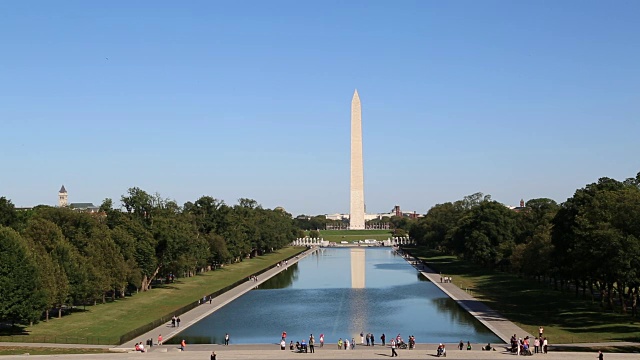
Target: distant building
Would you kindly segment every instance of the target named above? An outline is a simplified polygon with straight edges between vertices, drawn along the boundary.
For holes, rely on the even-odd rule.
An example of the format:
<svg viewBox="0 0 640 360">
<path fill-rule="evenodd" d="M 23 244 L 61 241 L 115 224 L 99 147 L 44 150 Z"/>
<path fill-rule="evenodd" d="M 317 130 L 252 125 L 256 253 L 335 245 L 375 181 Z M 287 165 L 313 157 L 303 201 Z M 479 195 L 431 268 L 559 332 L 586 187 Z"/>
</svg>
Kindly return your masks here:
<svg viewBox="0 0 640 360">
<path fill-rule="evenodd" d="M 510 209 L 516 212 L 518 212 L 522 211 L 526 209 L 525 202 L 522 198 L 520 201 L 520 206 L 506 206 Z"/>
<path fill-rule="evenodd" d="M 68 193 L 63 184 L 59 191 L 59 201 L 58 203 L 59 207 L 68 207 L 74 210 L 92 213 L 98 213 L 100 208 L 92 203 L 68 203 Z"/>
<path fill-rule="evenodd" d="M 412 219 L 416 219 L 425 216 L 421 214 L 419 214 L 415 211 L 402 211 L 399 205 L 395 205 L 393 209 L 390 214 L 386 215 L 389 216 L 408 217 Z"/>
<path fill-rule="evenodd" d="M 68 202 L 68 194 L 63 184 L 61 188 L 59 191 L 59 200 L 58 205 L 59 207 L 63 207 L 67 206 Z"/>
<path fill-rule="evenodd" d="M 373 213 L 375 214 L 367 213 L 364 214 L 364 218 L 366 222 L 373 220 L 381 220 L 386 217 L 391 217 L 395 216 L 404 217 L 408 217 L 413 219 L 418 218 L 423 216 L 422 214 L 418 214 L 416 211 L 408 212 L 403 212 L 400 207 L 401 206 L 396 205 L 389 213 Z M 339 221 L 350 221 L 350 214 L 335 213 L 333 214 L 325 214 L 326 219 L 330 220 Z"/>
<path fill-rule="evenodd" d="M 94 205 L 93 203 L 71 203 L 68 207 L 74 210 L 92 213 L 96 213 L 99 212 L 99 207 Z"/>
</svg>

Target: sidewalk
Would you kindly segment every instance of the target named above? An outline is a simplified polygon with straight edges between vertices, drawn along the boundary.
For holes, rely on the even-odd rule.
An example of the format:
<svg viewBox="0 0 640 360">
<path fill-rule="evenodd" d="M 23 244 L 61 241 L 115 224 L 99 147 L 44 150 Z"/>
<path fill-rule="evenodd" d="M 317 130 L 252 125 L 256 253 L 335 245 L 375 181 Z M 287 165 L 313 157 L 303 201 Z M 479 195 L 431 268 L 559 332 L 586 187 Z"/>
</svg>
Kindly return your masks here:
<svg viewBox="0 0 640 360">
<path fill-rule="evenodd" d="M 162 334 L 163 341 L 169 340 L 183 330 L 191 326 L 254 288 L 287 268 L 284 266 L 271 268 L 258 276 L 258 281 L 254 281 L 248 280 L 236 287 L 214 298 L 211 304 L 207 302 L 185 313 L 180 315 L 180 327 L 172 327 L 170 322 L 165 324 L 139 336 L 135 339 L 116 347 L 122 349 L 128 348 L 133 349 L 136 343 L 141 342 L 145 344 L 148 339 L 152 339 L 155 345 L 157 341 L 158 335 Z M 295 264 L 301 259 L 309 255 L 318 250 L 318 248 L 314 247 L 303 252 L 293 258 L 288 260 L 288 266 Z"/>
<path fill-rule="evenodd" d="M 200 360 L 208 359 L 212 351 L 216 352 L 218 360 L 238 360 L 243 359 L 284 360 L 293 359 L 320 360 L 324 359 L 333 360 L 385 359 L 390 357 L 391 352 L 388 347 L 377 346 L 373 347 L 357 346 L 355 350 L 339 350 L 326 344 L 324 348 L 316 348 L 315 353 L 298 353 L 287 350 L 281 352 L 275 344 L 271 348 L 237 345 L 224 346 L 220 345 L 208 345 L 188 346 L 186 351 L 182 352 L 174 346 L 162 346 L 147 353 L 134 352 L 95 354 L 61 355 L 51 355 L 37 356 L 38 359 L 62 359 L 123 360 L 135 359 L 160 360 L 167 359 Z M 519 356 L 506 352 L 499 348 L 495 351 L 482 351 L 477 347 L 470 351 L 464 350 L 457 350 L 453 344 L 449 349 L 448 345 L 447 356 L 444 360 L 499 360 L 518 359 Z M 550 352 L 546 354 L 536 354 L 531 357 L 541 360 L 596 360 L 597 352 Z M 415 350 L 398 350 L 398 359 L 411 360 L 436 358 L 436 345 L 428 345 L 418 344 Z M 638 360 L 638 353 L 605 353 L 605 360 Z M 25 355 L 7 355 L 2 357 L 3 360 L 14 360 L 25 359 Z"/>
<path fill-rule="evenodd" d="M 513 334 L 520 338 L 529 337 L 533 338 L 535 337 L 505 318 L 499 313 L 473 297 L 468 293 L 451 283 L 445 283 L 441 282 L 441 275 L 429 268 L 416 258 L 404 258 L 417 269 L 435 285 L 456 302 L 464 309 L 477 319 L 503 341 L 508 345 Z"/>
</svg>

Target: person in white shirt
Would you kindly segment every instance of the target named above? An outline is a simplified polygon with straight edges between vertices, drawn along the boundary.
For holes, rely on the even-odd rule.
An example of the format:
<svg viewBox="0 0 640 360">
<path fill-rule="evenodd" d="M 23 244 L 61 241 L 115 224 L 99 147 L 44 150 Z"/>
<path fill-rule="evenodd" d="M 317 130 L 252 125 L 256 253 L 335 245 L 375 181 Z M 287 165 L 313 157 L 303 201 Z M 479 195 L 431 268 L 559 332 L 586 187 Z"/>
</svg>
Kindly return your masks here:
<svg viewBox="0 0 640 360">
<path fill-rule="evenodd" d="M 391 357 L 397 357 L 398 355 L 396 351 L 396 343 L 394 339 L 391 339 L 390 346 L 391 344 L 391 348 L 392 354 L 391 352 Z"/>
</svg>

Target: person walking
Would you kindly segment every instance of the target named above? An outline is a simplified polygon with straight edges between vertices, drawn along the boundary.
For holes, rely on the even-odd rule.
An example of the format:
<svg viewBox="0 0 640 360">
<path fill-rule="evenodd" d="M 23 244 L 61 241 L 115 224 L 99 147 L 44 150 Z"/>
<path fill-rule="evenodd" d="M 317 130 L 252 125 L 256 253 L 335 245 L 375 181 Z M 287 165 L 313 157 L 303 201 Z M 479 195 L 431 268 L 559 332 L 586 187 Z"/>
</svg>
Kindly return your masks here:
<svg viewBox="0 0 640 360">
<path fill-rule="evenodd" d="M 177 326 L 178 328 L 180 325 L 180 320 L 181 322 L 179 315 L 176 320 Z"/>
<path fill-rule="evenodd" d="M 383 346 L 385 346 L 385 340 L 386 338 L 384 333 L 383 333 L 380 338 Z"/>
<path fill-rule="evenodd" d="M 176 325 L 176 316 L 174 315 L 171 320 L 172 327 L 175 327 Z"/>
<path fill-rule="evenodd" d="M 313 334 L 310 334 L 309 343 L 308 342 L 309 346 L 310 353 L 314 353 L 315 352 L 314 349 L 315 340 Z"/>
<path fill-rule="evenodd" d="M 324 344 L 324 334 L 322 334 L 324 333 L 320 334 L 320 338 L 319 339 L 320 343 L 320 347 L 322 348 Z"/>
<path fill-rule="evenodd" d="M 212 351 L 211 355 L 210 356 L 210 360 L 216 360 L 216 355 L 215 351 Z"/>
<path fill-rule="evenodd" d="M 459 350 L 463 350 L 464 346 L 464 344 L 462 340 L 461 339 L 458 345 L 459 349 Z"/>
<path fill-rule="evenodd" d="M 341 348 L 342 350 L 343 341 L 340 337 L 337 343 L 339 351 Z"/>
<path fill-rule="evenodd" d="M 547 354 L 548 348 L 548 339 L 545 337 L 542 344 L 542 352 L 545 354 Z"/>
<path fill-rule="evenodd" d="M 186 341 L 183 339 L 180 344 L 181 345 L 180 349 L 181 347 L 181 351 L 185 351 L 186 349 Z"/>
<path fill-rule="evenodd" d="M 539 333 L 538 338 L 542 338 L 543 336 L 543 334 L 544 330 L 542 326 L 540 326 L 539 329 Z"/>
<path fill-rule="evenodd" d="M 391 349 L 391 357 L 397 357 L 398 355 L 396 351 L 396 343 L 394 339 L 391 339 L 390 343 Z"/>
<path fill-rule="evenodd" d="M 361 345 L 365 346 L 364 345 L 364 335 L 361 331 L 360 335 L 361 339 Z"/>
<path fill-rule="evenodd" d="M 226 333 L 225 336 L 224 341 L 224 345 L 227 346 L 229 345 L 229 341 L 230 337 L 228 333 Z"/>
<path fill-rule="evenodd" d="M 161 334 L 159 334 L 158 337 L 158 344 L 159 346 L 162 345 L 162 341 L 163 339 Z"/>
<path fill-rule="evenodd" d="M 286 346 L 286 341 L 282 339 L 280 343 L 281 349 L 281 350 L 285 350 Z"/>
<path fill-rule="evenodd" d="M 600 360 L 604 360 L 604 356 L 601 350 L 598 353 L 597 359 Z"/>
</svg>

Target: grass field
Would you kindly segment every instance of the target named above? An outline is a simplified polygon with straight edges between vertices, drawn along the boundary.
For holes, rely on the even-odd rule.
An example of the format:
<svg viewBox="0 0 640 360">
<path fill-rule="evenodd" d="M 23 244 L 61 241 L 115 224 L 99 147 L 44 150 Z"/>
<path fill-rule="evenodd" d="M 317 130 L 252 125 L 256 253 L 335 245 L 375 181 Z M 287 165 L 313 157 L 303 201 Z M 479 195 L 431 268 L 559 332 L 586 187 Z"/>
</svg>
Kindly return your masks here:
<svg viewBox="0 0 640 360">
<path fill-rule="evenodd" d="M 350 242 L 359 240 L 372 239 L 380 241 L 386 240 L 392 236 L 392 230 L 320 230 L 320 234 L 323 239 L 327 241 L 339 243 L 341 241 L 348 241 Z"/>
<path fill-rule="evenodd" d="M 575 291 L 562 293 L 532 279 L 519 277 L 513 274 L 487 270 L 451 256 L 444 256 L 436 252 L 417 249 L 408 249 L 409 252 L 427 262 L 432 269 L 448 276 L 452 276 L 454 284 L 462 288 L 467 288 L 476 297 L 502 313 L 505 317 L 532 334 L 536 334 L 539 326 L 544 326 L 544 333 L 552 344 L 565 343 L 623 341 L 640 341 L 640 322 L 629 315 L 601 311 L 598 303 L 575 297 Z"/>
<path fill-rule="evenodd" d="M 76 342 L 102 344 L 116 344 L 121 335 L 153 321 L 199 299 L 204 295 L 212 293 L 249 276 L 282 260 L 291 257 L 305 249 L 297 247 L 288 247 L 275 252 L 227 266 L 219 270 L 211 271 L 189 278 L 178 279 L 175 283 L 112 302 L 89 307 L 83 312 L 76 312 L 60 319 L 54 318 L 47 322 L 42 322 L 30 327 L 26 328 L 26 334 L 8 337 L 0 336 L 0 341 L 33 342 Z"/>
<path fill-rule="evenodd" d="M 86 354 L 107 353 L 111 352 L 107 349 L 99 349 L 89 348 L 85 349 L 77 348 L 57 348 L 35 347 L 22 347 L 2 346 L 0 349 L 0 356 L 5 355 L 21 355 L 25 354 L 34 355 L 50 355 L 73 354 Z"/>
</svg>

